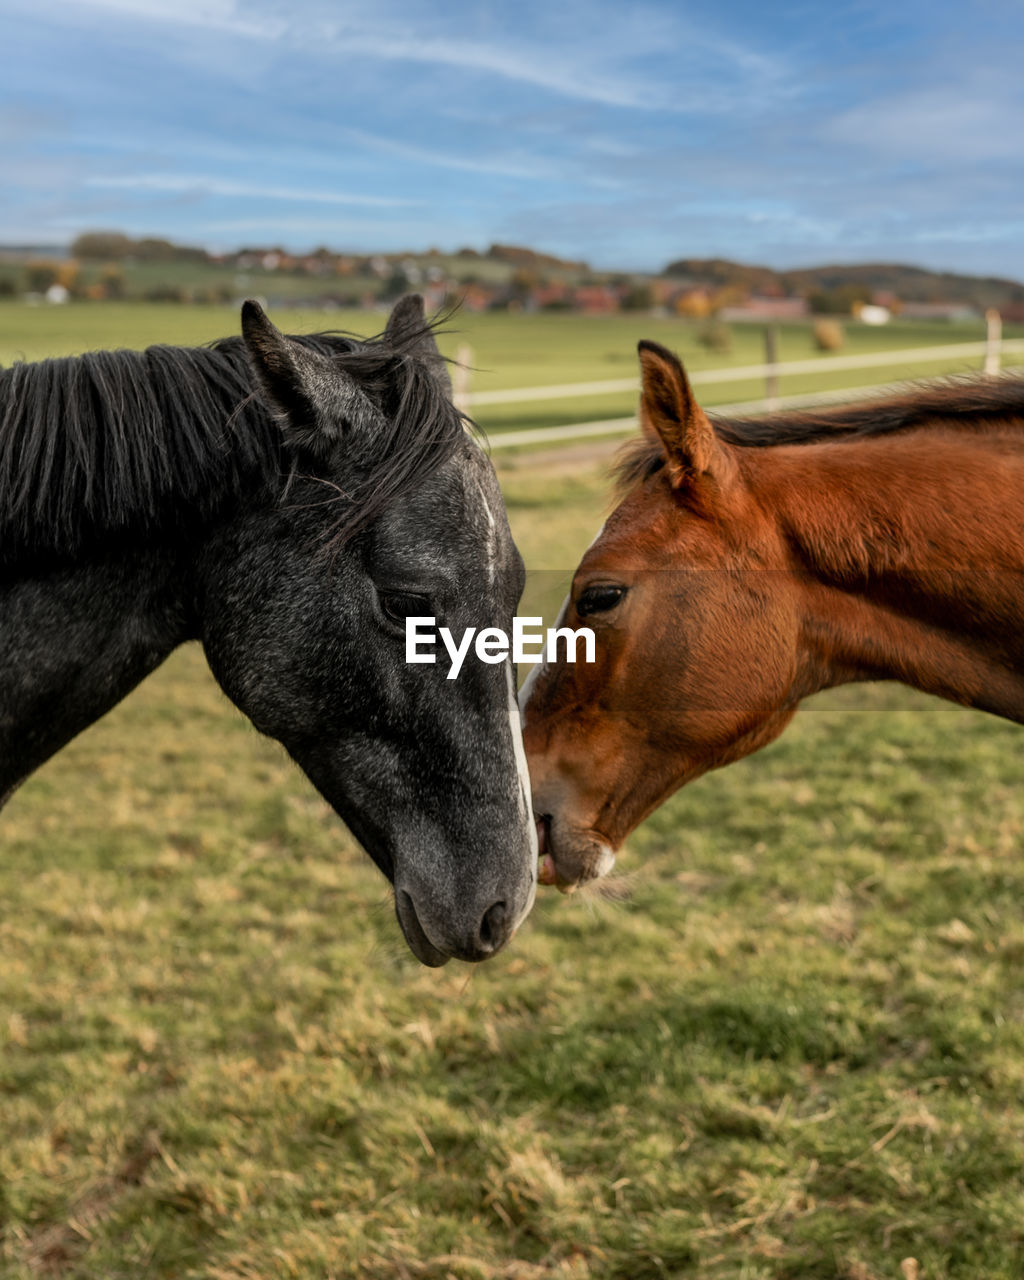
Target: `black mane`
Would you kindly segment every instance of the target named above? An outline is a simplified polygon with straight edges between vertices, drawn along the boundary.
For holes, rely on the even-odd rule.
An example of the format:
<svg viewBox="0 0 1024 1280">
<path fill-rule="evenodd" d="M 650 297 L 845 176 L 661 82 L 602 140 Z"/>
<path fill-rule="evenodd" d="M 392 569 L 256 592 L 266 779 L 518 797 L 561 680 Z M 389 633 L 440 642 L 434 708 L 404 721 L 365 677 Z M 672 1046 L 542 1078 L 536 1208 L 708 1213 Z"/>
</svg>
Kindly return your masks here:
<svg viewBox="0 0 1024 1280">
<path fill-rule="evenodd" d="M 157 530 L 173 522 L 204 520 L 235 500 L 281 493 L 295 461 L 285 458 L 280 427 L 256 393 L 244 342 L 231 336 L 203 347 L 152 346 L 143 351 L 117 350 L 18 364 L 0 370 L 0 560 L 32 552 L 71 553 L 95 537 Z M 423 334 L 414 332 L 404 341 L 324 333 L 293 338 L 306 347 L 334 358 L 381 410 L 392 427 L 362 474 L 343 496 L 332 490 L 338 510 L 334 538 L 347 538 L 452 456 L 462 435 L 463 420 L 423 362 L 407 352 Z"/>
<path fill-rule="evenodd" d="M 708 411 L 717 436 L 730 445 L 755 448 L 877 437 L 910 430 L 938 422 L 968 427 L 989 425 L 1024 416 L 1024 379 L 1014 376 L 994 378 L 952 378 L 917 386 L 903 394 L 817 411 L 778 411 L 752 418 L 723 417 Z M 628 490 L 659 472 L 666 462 L 660 442 L 645 435 L 625 443 L 615 463 L 614 476 L 618 491 Z"/>
</svg>

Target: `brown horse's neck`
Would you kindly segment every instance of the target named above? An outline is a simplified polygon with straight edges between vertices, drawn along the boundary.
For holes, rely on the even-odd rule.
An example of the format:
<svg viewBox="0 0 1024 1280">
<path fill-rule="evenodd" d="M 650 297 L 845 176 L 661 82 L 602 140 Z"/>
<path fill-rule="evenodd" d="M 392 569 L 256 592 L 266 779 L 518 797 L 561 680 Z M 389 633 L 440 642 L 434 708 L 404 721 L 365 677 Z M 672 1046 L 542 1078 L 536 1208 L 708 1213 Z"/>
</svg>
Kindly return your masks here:
<svg viewBox="0 0 1024 1280">
<path fill-rule="evenodd" d="M 853 441 L 770 448 L 747 454 L 745 468 L 756 497 L 777 517 L 794 566 L 802 616 L 802 648 L 797 697 L 852 680 L 893 679 L 934 694 L 1024 722 L 1024 428 L 1018 423 L 983 431 L 937 427 Z"/>
</svg>

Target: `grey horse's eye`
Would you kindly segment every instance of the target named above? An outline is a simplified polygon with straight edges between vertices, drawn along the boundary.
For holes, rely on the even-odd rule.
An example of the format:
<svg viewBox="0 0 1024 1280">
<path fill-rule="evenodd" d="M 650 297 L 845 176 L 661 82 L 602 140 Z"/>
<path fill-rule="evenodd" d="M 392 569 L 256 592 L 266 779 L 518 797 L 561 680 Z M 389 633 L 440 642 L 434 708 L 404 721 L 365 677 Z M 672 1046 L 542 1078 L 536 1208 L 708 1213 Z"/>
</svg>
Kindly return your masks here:
<svg viewBox="0 0 1024 1280">
<path fill-rule="evenodd" d="M 626 593 L 626 587 L 608 584 L 597 584 L 588 587 L 582 592 L 576 603 L 576 611 L 579 617 L 584 617 L 594 614 L 608 611 L 615 607 Z"/>
<path fill-rule="evenodd" d="M 397 625 L 404 627 L 408 617 L 430 616 L 429 598 L 418 594 L 402 592 L 382 592 L 379 596 L 381 608 L 387 618 Z"/>
</svg>

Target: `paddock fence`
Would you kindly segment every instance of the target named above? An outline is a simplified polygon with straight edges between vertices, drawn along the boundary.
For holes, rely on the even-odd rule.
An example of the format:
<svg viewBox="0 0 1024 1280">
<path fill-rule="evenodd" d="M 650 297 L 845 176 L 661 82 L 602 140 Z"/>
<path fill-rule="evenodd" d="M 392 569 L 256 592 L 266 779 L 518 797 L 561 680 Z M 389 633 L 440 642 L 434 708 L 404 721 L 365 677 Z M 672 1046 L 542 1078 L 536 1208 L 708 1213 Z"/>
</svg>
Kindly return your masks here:
<svg viewBox="0 0 1024 1280">
<path fill-rule="evenodd" d="M 752 415 L 784 408 L 803 408 L 853 402 L 893 393 L 906 388 L 905 380 L 791 395 L 776 394 L 782 377 L 926 363 L 964 363 L 981 358 L 980 372 L 990 377 L 1000 372 L 1004 355 L 1024 355 L 1024 339 L 1003 340 L 998 326 L 991 323 L 986 341 L 897 349 L 853 355 L 770 362 L 691 372 L 689 379 L 694 386 L 736 383 L 758 379 L 765 380 L 766 394 L 756 399 L 709 406 L 709 413 L 725 415 Z M 628 378 L 473 392 L 465 378 L 455 380 L 458 405 L 469 412 L 481 407 L 640 391 L 638 378 Z M 491 450 L 627 433 L 636 429 L 636 415 L 547 427 L 491 431 L 489 438 Z M 462 365 L 470 364 L 469 352 L 461 351 Z M 1005 372 L 1018 373 L 1020 368 L 1008 367 Z"/>
</svg>

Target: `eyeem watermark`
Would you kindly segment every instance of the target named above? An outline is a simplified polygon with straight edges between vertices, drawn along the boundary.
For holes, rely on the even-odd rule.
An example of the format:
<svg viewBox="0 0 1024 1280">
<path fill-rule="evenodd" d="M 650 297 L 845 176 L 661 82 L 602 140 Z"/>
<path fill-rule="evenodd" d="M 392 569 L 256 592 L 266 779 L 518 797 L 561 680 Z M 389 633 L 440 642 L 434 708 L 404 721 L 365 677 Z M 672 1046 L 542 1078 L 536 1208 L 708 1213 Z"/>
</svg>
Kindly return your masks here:
<svg viewBox="0 0 1024 1280">
<path fill-rule="evenodd" d="M 423 616 L 406 618 L 406 646 L 405 655 L 407 663 L 434 664 L 437 659 L 435 649 L 439 637 L 451 661 L 447 679 L 456 679 L 472 646 L 479 661 L 490 664 L 499 664 L 511 657 L 515 663 L 534 663 L 538 661 L 557 661 L 559 639 L 563 640 L 566 660 L 573 663 L 577 660 L 577 647 L 580 640 L 584 643 L 584 662 L 595 663 L 595 635 L 592 629 L 584 627 L 577 630 L 565 627 L 541 629 L 542 617 L 514 617 L 511 640 L 505 631 L 497 627 L 467 628 L 458 643 L 448 627 L 436 627 L 436 618 Z"/>
</svg>

